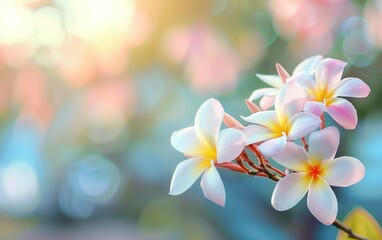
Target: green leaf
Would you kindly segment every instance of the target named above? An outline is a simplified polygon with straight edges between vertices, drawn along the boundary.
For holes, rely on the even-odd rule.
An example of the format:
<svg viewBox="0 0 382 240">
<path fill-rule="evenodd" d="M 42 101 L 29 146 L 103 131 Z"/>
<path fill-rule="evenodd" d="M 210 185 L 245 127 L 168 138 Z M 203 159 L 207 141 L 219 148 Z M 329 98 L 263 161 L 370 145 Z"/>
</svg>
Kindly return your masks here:
<svg viewBox="0 0 382 240">
<path fill-rule="evenodd" d="M 370 240 L 377 240 L 382 239 L 382 230 L 380 226 L 370 213 L 368 213 L 365 209 L 360 207 L 356 207 L 346 216 L 343 222 L 345 226 L 351 228 L 354 233 Z M 347 233 L 340 230 L 337 236 L 337 240 L 355 240 L 348 237 Z"/>
</svg>

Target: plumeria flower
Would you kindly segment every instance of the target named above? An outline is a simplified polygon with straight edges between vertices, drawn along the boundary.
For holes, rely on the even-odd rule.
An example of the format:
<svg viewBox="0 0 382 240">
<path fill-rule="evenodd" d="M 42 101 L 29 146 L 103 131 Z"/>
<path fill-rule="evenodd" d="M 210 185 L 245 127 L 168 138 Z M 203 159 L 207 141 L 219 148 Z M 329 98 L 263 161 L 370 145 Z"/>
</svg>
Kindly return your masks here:
<svg viewBox="0 0 382 240">
<path fill-rule="evenodd" d="M 243 117 L 243 119 L 254 124 L 246 127 L 243 131 L 247 137 L 247 144 L 263 142 L 259 146 L 259 150 L 266 156 L 270 157 L 278 154 L 282 151 L 286 144 L 287 140 L 295 140 L 301 138 L 315 130 L 321 124 L 321 120 L 313 114 L 306 112 L 302 112 L 305 103 L 306 97 L 304 90 L 296 81 L 289 81 L 284 86 L 276 97 L 275 102 L 275 110 L 270 110 L 257 112 L 247 117 Z"/>
<path fill-rule="evenodd" d="M 276 67 L 278 71 L 279 75 L 271 75 L 255 74 L 258 78 L 270 86 L 270 87 L 258 89 L 253 92 L 249 98 L 250 102 L 255 100 L 260 99 L 259 103 L 261 108 L 265 110 L 273 106 L 276 97 L 282 87 L 286 82 L 287 79 L 291 77 L 289 75 L 286 71 L 281 65 L 277 64 Z M 298 74 L 302 72 L 306 72 L 313 75 L 317 65 L 323 58 L 320 54 L 306 59 L 297 65 L 292 74 L 292 76 L 296 76 Z"/>
<path fill-rule="evenodd" d="M 342 157 L 334 158 L 339 144 L 339 131 L 334 127 L 329 127 L 313 133 L 309 137 L 309 153 L 302 147 L 292 142 L 288 142 L 283 152 L 272 158 L 282 165 L 295 172 L 291 173 L 283 178 L 277 183 L 273 193 L 271 203 L 276 210 L 282 211 L 290 209 L 298 203 L 308 191 L 307 205 L 312 214 L 321 222 L 328 225 L 333 223 L 336 218 L 338 207 L 336 196 L 330 186 L 346 187 L 355 184 L 363 178 L 365 171 L 363 164 L 355 158 L 346 156 Z"/>
<path fill-rule="evenodd" d="M 340 97 L 348 97 L 363 98 L 368 96 L 370 92 L 370 88 L 360 79 L 351 77 L 352 78 L 346 78 L 341 80 L 342 74 L 347 63 L 336 59 L 327 58 L 318 63 L 314 79 L 305 74 L 300 75 L 298 79 L 296 79 L 305 89 L 309 100 L 306 104 L 304 110 L 320 116 L 324 110 L 340 125 L 346 129 L 354 129 L 357 124 L 357 115 L 356 110 L 350 102 Z"/>
<path fill-rule="evenodd" d="M 189 159 L 179 163 L 176 168 L 172 178 L 169 194 L 174 195 L 181 194 L 191 187 L 191 186 L 202 174 L 201 185 L 205 197 L 218 204 L 224 206 L 226 197 L 223 183 L 214 164 L 229 162 L 236 158 L 242 152 L 245 145 L 245 135 L 239 130 L 230 128 L 219 131 L 224 115 L 224 110 L 221 104 L 216 99 L 209 99 L 201 105 L 195 116 L 194 126 L 183 129 L 172 134 L 171 141 L 172 146 L 177 150 L 185 154 Z"/>
</svg>

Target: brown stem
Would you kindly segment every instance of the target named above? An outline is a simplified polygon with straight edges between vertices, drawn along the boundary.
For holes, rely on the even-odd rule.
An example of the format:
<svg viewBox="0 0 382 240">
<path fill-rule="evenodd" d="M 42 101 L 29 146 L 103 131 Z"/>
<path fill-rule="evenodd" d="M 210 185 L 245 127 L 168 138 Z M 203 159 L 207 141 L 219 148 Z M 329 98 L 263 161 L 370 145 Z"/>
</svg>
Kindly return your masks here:
<svg viewBox="0 0 382 240">
<path fill-rule="evenodd" d="M 229 169 L 233 171 L 239 172 L 242 173 L 247 173 L 243 168 L 233 163 L 229 162 L 225 162 L 223 163 L 215 163 L 216 168 L 217 167 L 221 167 Z"/>
<path fill-rule="evenodd" d="M 242 169 L 245 173 L 249 174 L 250 172 L 251 171 L 247 168 L 246 167 L 243 163 L 242 160 L 243 162 L 243 157 L 241 153 L 236 159 L 235 159 L 238 164 Z"/>
<path fill-rule="evenodd" d="M 323 112 L 321 116 L 320 115 L 321 122 L 322 120 L 320 128 L 322 129 L 325 128 L 325 117 Z"/>
<path fill-rule="evenodd" d="M 309 145 L 308 145 L 305 137 L 302 137 L 302 142 L 304 145 L 305 150 L 308 151 L 309 147 Z"/>
<path fill-rule="evenodd" d="M 279 181 L 281 178 L 277 175 L 276 174 L 269 171 L 267 167 L 267 161 L 260 151 L 259 150 L 256 145 L 252 144 L 254 145 L 249 145 L 249 148 L 254 152 L 258 159 L 263 169 L 262 169 L 264 172 L 268 177 L 270 179 L 274 181 Z"/>
<path fill-rule="evenodd" d="M 344 226 L 343 223 L 341 223 L 337 218 L 332 224 L 332 225 L 348 234 L 348 237 L 351 238 L 357 239 L 360 240 L 367 240 L 367 238 L 365 238 L 354 233 L 351 228 Z"/>
<path fill-rule="evenodd" d="M 262 170 L 262 168 L 254 164 L 249 158 L 246 152 L 244 151 L 243 150 L 242 154 L 244 158 L 243 159 L 247 164 L 255 170 L 259 170 L 258 171 Z"/>
<path fill-rule="evenodd" d="M 277 172 L 280 176 L 285 177 L 286 175 L 284 172 L 274 167 L 269 164 L 265 165 L 267 166 L 267 168 L 271 169 L 273 171 Z"/>
</svg>

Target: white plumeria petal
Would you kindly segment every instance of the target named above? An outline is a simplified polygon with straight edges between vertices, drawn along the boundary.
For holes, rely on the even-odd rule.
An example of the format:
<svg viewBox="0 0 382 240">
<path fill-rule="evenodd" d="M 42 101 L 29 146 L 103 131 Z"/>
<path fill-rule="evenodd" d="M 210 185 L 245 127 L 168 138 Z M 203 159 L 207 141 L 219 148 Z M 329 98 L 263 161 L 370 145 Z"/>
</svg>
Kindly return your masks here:
<svg viewBox="0 0 382 240">
<path fill-rule="evenodd" d="M 246 139 L 244 133 L 236 129 L 230 128 L 221 131 L 219 134 L 217 142 L 217 162 L 219 163 L 231 161 L 237 157 L 243 150 L 246 143 Z"/>
<path fill-rule="evenodd" d="M 196 131 L 198 138 L 211 148 L 215 147 L 215 142 L 216 142 L 220 127 L 224 117 L 224 110 L 220 102 L 215 99 L 211 98 L 203 103 L 198 110 L 196 114 L 195 119 L 194 126 L 195 124 Z"/>
<path fill-rule="evenodd" d="M 203 191 L 205 197 L 219 205 L 224 206 L 226 197 L 225 190 L 223 183 L 218 172 L 213 163 L 213 161 L 211 161 L 211 165 L 204 173 L 202 177 L 201 184 L 200 184 Z"/>
<path fill-rule="evenodd" d="M 277 75 L 272 75 L 256 74 L 257 77 L 264 82 L 271 86 L 275 88 L 281 88 L 283 84 L 279 76 Z"/>
<path fill-rule="evenodd" d="M 252 92 L 251 96 L 249 98 L 250 102 L 251 101 L 258 99 L 262 97 L 266 94 L 269 93 L 273 93 L 275 89 L 276 88 L 262 88 L 260 89 L 256 89 L 256 90 Z"/>
<path fill-rule="evenodd" d="M 265 93 L 265 96 L 271 96 L 276 97 L 277 93 L 278 95 L 279 89 L 273 88 L 273 89 Z"/>
<path fill-rule="evenodd" d="M 261 152 L 261 153 L 267 157 L 272 157 L 280 153 L 284 148 L 287 141 L 285 135 L 282 136 L 277 138 L 276 138 L 268 140 L 264 142 L 259 145 L 259 149 Z"/>
<path fill-rule="evenodd" d="M 337 84 L 333 90 L 334 96 L 351 97 L 360 98 L 364 98 L 368 96 L 371 90 L 370 90 L 369 86 L 360 79 L 358 78 L 347 78 L 343 79 Z"/>
<path fill-rule="evenodd" d="M 304 148 L 293 142 L 287 142 L 282 152 L 279 154 L 273 157 L 272 158 L 277 162 L 283 166 L 294 171 L 306 171 L 310 163 L 308 154 L 305 150 Z"/>
<path fill-rule="evenodd" d="M 326 160 L 332 160 L 334 157 L 337 151 L 340 139 L 339 131 L 336 127 L 330 126 L 319 131 L 311 133 L 308 140 L 309 144 L 309 152 L 310 158 L 321 161 Z"/>
<path fill-rule="evenodd" d="M 277 182 L 276 186 L 272 194 L 271 203 L 274 208 L 279 211 L 284 211 L 289 209 L 296 205 L 304 196 L 308 190 L 310 182 L 306 177 L 306 173 L 292 173 L 287 175 Z"/>
<path fill-rule="evenodd" d="M 266 127 L 258 125 L 249 125 L 243 129 L 243 132 L 246 136 L 246 145 L 248 145 L 254 143 L 260 142 L 271 139 L 275 137 L 275 133 L 274 133 Z"/>
<path fill-rule="evenodd" d="M 316 68 L 318 63 L 323 60 L 323 56 L 319 55 L 315 55 L 317 56 L 313 56 L 304 60 L 300 63 L 298 64 L 294 70 L 292 75 L 295 75 L 300 72 L 307 72 L 310 74 L 314 74 L 314 72 Z"/>
<path fill-rule="evenodd" d="M 335 221 L 337 214 L 338 209 L 338 205 L 336 197 L 333 191 L 326 181 L 319 177 L 317 177 L 312 183 L 309 188 L 307 204 L 310 211 L 318 220 L 324 224 L 329 225 Z"/>
<path fill-rule="evenodd" d="M 302 112 L 297 114 L 290 119 L 288 123 L 290 127 L 289 126 L 289 131 L 287 136 L 289 141 L 290 140 L 295 140 L 303 137 L 307 135 L 316 129 L 320 126 L 321 122 L 320 118 L 315 115 L 311 113 L 306 112 Z"/>
<path fill-rule="evenodd" d="M 247 117 L 242 117 L 245 121 L 260 125 L 270 128 L 271 128 L 276 124 L 278 124 L 278 118 L 276 112 L 273 110 L 266 110 L 268 111 L 263 111 L 254 113 Z"/>
<path fill-rule="evenodd" d="M 358 119 L 356 110 L 352 104 L 348 101 L 346 99 L 340 98 L 336 98 L 329 104 L 331 105 L 327 105 L 325 111 L 340 125 L 344 128 L 350 130 L 348 129 L 353 129 L 356 127 Z"/>
<path fill-rule="evenodd" d="M 281 122 L 292 117 L 296 114 L 302 111 L 306 100 L 306 95 L 304 89 L 295 81 L 288 81 L 281 89 L 275 100 L 275 109 L 279 118 Z"/>
<path fill-rule="evenodd" d="M 304 88 L 310 89 L 308 90 L 314 89 L 315 85 L 315 83 L 314 79 L 311 75 L 306 72 L 299 72 L 287 80 L 290 81 L 296 81 L 301 86 Z"/>
<path fill-rule="evenodd" d="M 307 101 L 304 106 L 304 107 L 303 111 L 312 113 L 313 114 L 319 117 L 323 114 L 325 107 L 325 106 L 322 102 L 312 101 Z"/>
<path fill-rule="evenodd" d="M 191 158 L 184 161 L 180 162 L 177 166 L 175 170 L 171 181 L 170 190 L 169 194 L 173 195 L 177 195 L 181 194 L 190 188 L 193 184 L 199 177 L 209 166 L 203 162 L 204 160 L 201 158 Z"/>
<path fill-rule="evenodd" d="M 346 187 L 354 184 L 360 181 L 364 177 L 365 171 L 364 165 L 357 159 L 352 157 L 345 156 L 343 157 L 336 158 L 333 160 L 327 161 L 327 162 L 324 174 L 322 177 L 327 181 L 329 185 L 342 187 Z"/>
<path fill-rule="evenodd" d="M 173 133 L 171 137 L 171 144 L 174 148 L 180 152 L 181 152 L 188 156 L 201 156 L 202 153 L 207 151 L 208 148 L 200 141 L 196 134 L 196 132 L 195 127 L 190 127 L 179 130 Z"/>
<path fill-rule="evenodd" d="M 270 108 L 274 105 L 274 100 L 275 102 L 276 95 L 264 95 L 261 99 L 259 103 L 260 107 L 265 110 L 269 109 Z"/>
<path fill-rule="evenodd" d="M 327 58 L 318 63 L 316 71 L 315 78 L 317 85 L 319 89 L 326 89 L 330 90 L 339 82 L 340 82 L 342 74 L 347 63 L 339 60 L 330 58 Z"/>
</svg>

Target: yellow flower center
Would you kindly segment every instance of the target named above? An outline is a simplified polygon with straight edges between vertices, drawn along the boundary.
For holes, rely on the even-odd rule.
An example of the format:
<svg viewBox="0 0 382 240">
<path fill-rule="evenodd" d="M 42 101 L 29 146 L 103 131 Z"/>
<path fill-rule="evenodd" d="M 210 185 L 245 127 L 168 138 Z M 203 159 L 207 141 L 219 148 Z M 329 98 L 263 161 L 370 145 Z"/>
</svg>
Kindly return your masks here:
<svg viewBox="0 0 382 240">
<path fill-rule="evenodd" d="M 319 102 L 323 102 L 326 105 L 330 105 L 333 101 L 334 100 L 333 97 L 334 94 L 333 91 L 330 91 L 326 88 L 320 89 L 322 88 L 317 87 L 317 88 L 312 91 L 314 92 L 311 92 L 312 98 L 312 100 Z"/>
<path fill-rule="evenodd" d="M 282 120 L 281 118 L 280 121 L 276 123 L 276 122 L 274 123 L 269 127 L 275 135 L 275 137 L 281 137 L 283 134 L 288 135 L 290 128 L 290 124 L 288 124 L 288 120 L 285 116 Z"/>
<path fill-rule="evenodd" d="M 216 160 L 217 156 L 217 151 L 215 146 L 211 147 L 212 146 L 208 146 L 202 151 L 201 156 L 210 161 L 211 160 Z"/>
<path fill-rule="evenodd" d="M 211 159 L 205 158 L 199 163 L 198 167 L 200 171 L 201 169 L 202 171 L 208 169 L 211 165 Z M 216 160 L 214 160 L 212 161 L 216 162 Z"/>
<path fill-rule="evenodd" d="M 209 168 L 211 164 L 211 160 L 216 163 L 217 159 L 217 153 L 216 146 L 206 146 L 202 151 L 200 155 L 201 156 L 203 157 L 202 161 L 199 164 L 199 169 L 204 170 Z"/>
</svg>

